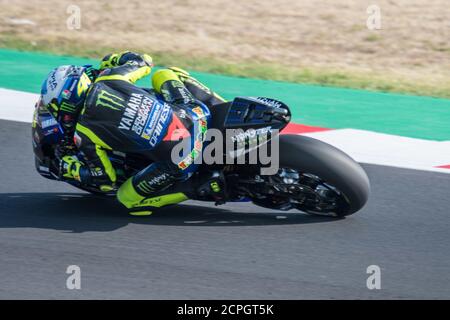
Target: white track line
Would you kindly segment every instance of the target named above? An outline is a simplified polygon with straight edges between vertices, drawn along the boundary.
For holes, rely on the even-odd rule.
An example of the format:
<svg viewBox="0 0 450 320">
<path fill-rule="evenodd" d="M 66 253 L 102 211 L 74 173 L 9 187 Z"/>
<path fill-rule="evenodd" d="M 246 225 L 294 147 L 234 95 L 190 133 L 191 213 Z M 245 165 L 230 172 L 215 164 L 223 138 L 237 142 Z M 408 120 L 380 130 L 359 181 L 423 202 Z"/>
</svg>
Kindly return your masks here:
<svg viewBox="0 0 450 320">
<path fill-rule="evenodd" d="M 324 141 L 342 150 L 359 162 L 381 165 L 412 169 L 450 173 L 450 169 L 434 168 L 438 166 L 450 164 L 450 141 L 443 142 L 418 139 L 353 129 L 340 129 L 326 131 L 309 133 L 303 134 L 311 137 Z M 39 95 L 24 92 L 0 88 L 0 119 L 24 122 L 31 122 L 34 109 L 34 105 Z"/>
<path fill-rule="evenodd" d="M 34 107 L 39 95 L 35 94 L 12 90 L 0 88 L 0 119 L 31 123 L 34 110 Z"/>
<path fill-rule="evenodd" d="M 413 169 L 432 171 L 450 173 L 450 169 L 434 168 L 438 166 L 450 164 L 450 143 L 412 138 L 354 129 L 340 129 L 327 131 L 304 134 L 330 144 L 342 150 L 359 162 L 390 166 Z"/>
</svg>

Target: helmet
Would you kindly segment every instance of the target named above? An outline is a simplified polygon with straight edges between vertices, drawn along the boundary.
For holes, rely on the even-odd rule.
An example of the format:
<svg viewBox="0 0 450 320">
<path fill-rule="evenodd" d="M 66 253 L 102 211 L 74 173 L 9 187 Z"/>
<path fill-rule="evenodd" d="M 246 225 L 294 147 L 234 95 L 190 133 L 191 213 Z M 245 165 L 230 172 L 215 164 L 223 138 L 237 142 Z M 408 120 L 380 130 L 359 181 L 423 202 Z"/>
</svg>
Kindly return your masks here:
<svg viewBox="0 0 450 320">
<path fill-rule="evenodd" d="M 46 106 L 50 112 L 54 114 L 61 110 L 72 111 L 79 110 L 83 104 L 88 90 L 92 83 L 90 79 L 85 73 L 86 67 L 75 66 L 71 65 L 56 67 L 52 72 L 49 73 L 42 85 L 41 92 L 41 96 L 42 104 Z"/>
</svg>

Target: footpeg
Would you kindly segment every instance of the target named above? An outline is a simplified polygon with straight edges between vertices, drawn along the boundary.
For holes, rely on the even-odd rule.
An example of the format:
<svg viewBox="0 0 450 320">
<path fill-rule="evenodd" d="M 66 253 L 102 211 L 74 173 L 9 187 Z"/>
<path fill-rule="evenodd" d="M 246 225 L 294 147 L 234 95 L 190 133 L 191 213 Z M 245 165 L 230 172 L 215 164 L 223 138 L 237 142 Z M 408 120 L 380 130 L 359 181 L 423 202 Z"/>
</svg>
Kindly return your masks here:
<svg viewBox="0 0 450 320">
<path fill-rule="evenodd" d="M 225 204 L 227 198 L 226 187 L 225 179 L 222 173 L 217 172 L 213 172 L 207 181 L 200 185 L 197 192 L 201 198 L 211 196 L 215 201 L 215 205 Z"/>
</svg>

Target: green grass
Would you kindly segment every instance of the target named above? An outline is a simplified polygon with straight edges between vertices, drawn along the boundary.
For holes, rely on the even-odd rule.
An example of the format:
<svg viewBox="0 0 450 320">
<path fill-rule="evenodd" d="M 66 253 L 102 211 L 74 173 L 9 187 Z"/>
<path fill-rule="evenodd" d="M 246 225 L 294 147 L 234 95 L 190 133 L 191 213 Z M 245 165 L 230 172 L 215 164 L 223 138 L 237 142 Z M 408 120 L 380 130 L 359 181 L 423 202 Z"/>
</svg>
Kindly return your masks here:
<svg viewBox="0 0 450 320">
<path fill-rule="evenodd" d="M 376 42 L 381 40 L 381 37 L 377 35 L 373 34 L 370 35 L 364 38 L 365 41 L 370 42 Z"/>
<path fill-rule="evenodd" d="M 213 57 L 195 57 L 155 51 L 149 52 L 157 64 L 163 66 L 178 66 L 190 70 L 242 77 L 247 77 L 260 79 L 284 81 L 298 83 L 359 89 L 410 94 L 446 98 L 450 98 L 450 78 L 437 85 L 432 85 L 425 79 L 420 82 L 399 78 L 390 74 L 369 73 L 357 72 L 350 70 L 335 70 L 327 68 L 294 68 L 279 64 L 250 61 L 243 61 L 239 63 L 232 63 Z M 0 40 L 0 47 L 28 51 L 34 51 L 99 59 L 107 53 L 126 49 L 142 51 L 142 48 L 116 48 L 88 45 L 81 43 L 75 43 L 65 40 L 41 41 L 34 43 L 20 38 L 16 36 L 3 34 Z M 377 39 L 368 39 L 365 41 L 377 41 Z"/>
</svg>

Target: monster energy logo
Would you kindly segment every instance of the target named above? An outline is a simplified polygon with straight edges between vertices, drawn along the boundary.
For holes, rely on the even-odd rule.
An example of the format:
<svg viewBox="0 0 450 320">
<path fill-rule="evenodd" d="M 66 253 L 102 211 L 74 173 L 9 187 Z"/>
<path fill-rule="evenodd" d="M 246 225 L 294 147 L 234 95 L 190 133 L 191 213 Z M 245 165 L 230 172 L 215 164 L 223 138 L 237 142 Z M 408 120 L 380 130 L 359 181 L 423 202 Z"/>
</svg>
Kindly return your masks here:
<svg viewBox="0 0 450 320">
<path fill-rule="evenodd" d="M 96 105 L 112 109 L 117 111 L 123 108 L 123 104 L 124 100 L 120 97 L 110 93 L 104 90 L 103 90 L 98 94 L 97 98 Z"/>
<path fill-rule="evenodd" d="M 155 190 L 154 189 L 150 187 L 146 181 L 141 181 L 143 182 L 140 182 L 137 186 L 138 189 L 143 192 L 147 193 L 151 193 Z"/>
<path fill-rule="evenodd" d="M 65 102 L 64 101 L 61 105 L 61 110 L 67 112 L 72 113 L 76 110 L 76 106 Z"/>
<path fill-rule="evenodd" d="M 170 175 L 166 173 L 162 173 L 161 175 L 154 177 L 153 178 L 149 180 L 145 180 L 139 183 L 137 186 L 139 190 L 145 193 L 151 193 L 155 191 L 155 187 L 157 187 L 163 184 L 166 180 L 170 178 Z"/>
</svg>

